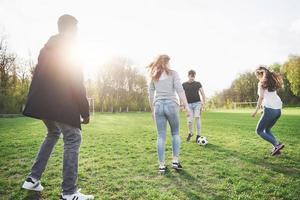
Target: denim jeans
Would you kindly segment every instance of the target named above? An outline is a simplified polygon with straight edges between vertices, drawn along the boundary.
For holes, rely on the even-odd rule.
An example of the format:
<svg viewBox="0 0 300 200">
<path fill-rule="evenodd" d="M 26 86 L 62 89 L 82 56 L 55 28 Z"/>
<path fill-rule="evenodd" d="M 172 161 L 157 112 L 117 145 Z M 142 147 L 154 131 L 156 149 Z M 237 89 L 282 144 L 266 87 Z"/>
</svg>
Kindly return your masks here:
<svg viewBox="0 0 300 200">
<path fill-rule="evenodd" d="M 188 130 L 189 134 L 193 134 L 193 121 L 195 117 L 197 128 L 197 135 L 201 136 L 200 135 L 201 131 L 201 119 L 200 117 L 201 113 L 201 109 L 202 105 L 200 101 L 192 103 L 190 103 L 188 104 L 190 111 L 191 109 L 192 115 L 187 118 L 188 128 Z"/>
<path fill-rule="evenodd" d="M 256 130 L 257 134 L 263 138 L 265 140 L 269 142 L 274 146 L 276 146 L 278 143 L 276 139 L 273 134 L 272 135 L 271 129 L 280 117 L 281 115 L 281 109 L 273 109 L 265 107 L 262 115 L 257 125 Z"/>
<path fill-rule="evenodd" d="M 41 146 L 35 161 L 32 167 L 29 177 L 31 177 L 39 180 L 41 177 L 45 169 L 50 156 L 62 132 L 63 136 L 64 146 L 63 171 L 63 181 L 61 186 L 64 195 L 72 194 L 77 191 L 76 180 L 77 182 L 78 164 L 79 150 L 81 142 L 81 132 L 79 128 L 76 128 L 69 125 L 53 121 L 43 120 L 43 121 L 47 128 L 48 132 Z"/>
<path fill-rule="evenodd" d="M 175 101 L 171 100 L 158 100 L 155 104 L 155 118 L 157 129 L 157 147 L 159 162 L 164 162 L 165 160 L 165 145 L 167 126 L 167 121 L 169 124 L 171 129 L 172 139 L 172 145 L 173 157 L 178 157 L 179 155 L 180 146 L 179 125 L 179 106 Z"/>
</svg>

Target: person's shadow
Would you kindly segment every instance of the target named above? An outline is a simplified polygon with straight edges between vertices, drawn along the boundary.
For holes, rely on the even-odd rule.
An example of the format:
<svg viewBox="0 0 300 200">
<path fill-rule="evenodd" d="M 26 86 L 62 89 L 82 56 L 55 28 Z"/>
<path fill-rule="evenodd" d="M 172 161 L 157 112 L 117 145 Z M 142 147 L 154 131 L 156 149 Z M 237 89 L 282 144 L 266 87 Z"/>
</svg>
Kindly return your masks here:
<svg viewBox="0 0 300 200">
<path fill-rule="evenodd" d="M 41 200 L 42 198 L 42 196 L 40 192 L 30 191 L 26 191 L 26 195 L 24 199 L 25 200 Z"/>
<path fill-rule="evenodd" d="M 183 169 L 181 170 L 177 170 L 176 172 L 180 175 L 179 177 L 174 175 L 173 173 L 169 173 L 165 174 L 165 177 L 171 179 L 172 183 L 174 183 L 174 186 L 176 189 L 177 185 L 176 183 L 180 180 L 187 181 L 191 183 L 192 185 L 196 180 L 197 182 L 197 179 L 189 173 Z M 187 188 L 182 192 L 184 192 L 188 198 L 189 199 L 194 200 L 192 199 L 198 200 L 202 198 L 197 194 L 191 190 Z M 177 179 L 180 178 L 179 180 Z"/>
<path fill-rule="evenodd" d="M 228 149 L 225 148 L 214 144 L 210 144 L 205 147 L 214 151 L 219 152 L 226 153 L 226 156 L 231 157 L 237 158 L 245 162 L 252 163 L 252 164 L 261 166 L 269 169 L 278 173 L 281 173 L 287 176 L 294 177 L 299 177 L 300 172 L 300 168 L 295 167 L 291 167 L 279 165 L 273 164 L 275 163 L 270 162 L 264 157 L 259 158 L 254 156 L 249 156 L 249 154 L 245 154 L 239 151 Z M 295 160 L 295 158 L 290 158 L 290 156 L 286 155 L 284 156 L 289 159 L 294 160 L 294 162 L 300 162 L 299 160 Z M 282 159 L 279 156 L 278 159 Z"/>
</svg>

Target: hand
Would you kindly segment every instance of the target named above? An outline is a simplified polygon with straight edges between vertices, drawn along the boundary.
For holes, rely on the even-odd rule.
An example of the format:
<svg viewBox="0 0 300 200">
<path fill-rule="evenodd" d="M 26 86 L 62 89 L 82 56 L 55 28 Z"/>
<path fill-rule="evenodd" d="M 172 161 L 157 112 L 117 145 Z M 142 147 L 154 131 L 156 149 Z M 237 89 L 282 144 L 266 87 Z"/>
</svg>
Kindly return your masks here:
<svg viewBox="0 0 300 200">
<path fill-rule="evenodd" d="M 186 109 L 186 117 L 191 117 L 192 115 L 191 110 L 190 109 Z"/>
<path fill-rule="evenodd" d="M 153 110 L 151 113 L 153 121 L 155 121 L 155 112 Z"/>
<path fill-rule="evenodd" d="M 257 111 L 255 111 L 250 115 L 253 117 L 255 117 L 257 113 Z"/>
<path fill-rule="evenodd" d="M 205 102 L 202 102 L 201 108 L 200 112 L 201 110 L 201 114 L 204 110 L 205 106 Z"/>
<path fill-rule="evenodd" d="M 82 124 L 88 124 L 90 120 L 90 117 L 86 117 L 88 118 L 83 118 L 81 121 Z"/>
</svg>

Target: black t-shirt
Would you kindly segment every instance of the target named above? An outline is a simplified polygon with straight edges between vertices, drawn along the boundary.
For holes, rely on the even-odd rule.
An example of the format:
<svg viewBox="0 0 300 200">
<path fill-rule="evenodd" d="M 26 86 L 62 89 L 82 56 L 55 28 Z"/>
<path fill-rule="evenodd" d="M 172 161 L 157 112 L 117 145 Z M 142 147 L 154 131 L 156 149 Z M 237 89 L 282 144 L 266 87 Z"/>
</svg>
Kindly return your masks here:
<svg viewBox="0 0 300 200">
<path fill-rule="evenodd" d="M 192 82 L 186 82 L 182 84 L 185 91 L 185 92 L 187 99 L 188 103 L 192 103 L 201 101 L 199 93 L 199 89 L 203 87 L 202 86 L 200 82 L 194 81 Z"/>
</svg>

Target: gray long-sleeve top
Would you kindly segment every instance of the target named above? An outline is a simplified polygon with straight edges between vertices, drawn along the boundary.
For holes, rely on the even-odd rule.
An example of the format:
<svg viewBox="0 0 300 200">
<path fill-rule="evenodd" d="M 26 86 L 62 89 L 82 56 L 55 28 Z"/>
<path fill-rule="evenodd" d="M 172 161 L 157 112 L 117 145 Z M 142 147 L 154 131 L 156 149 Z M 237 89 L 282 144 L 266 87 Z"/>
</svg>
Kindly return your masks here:
<svg viewBox="0 0 300 200">
<path fill-rule="evenodd" d="M 173 100 L 177 103 L 179 104 L 176 94 L 183 92 L 184 92 L 179 76 L 177 72 L 173 70 L 172 69 L 170 73 L 165 79 L 161 79 L 157 81 L 153 80 L 151 80 L 149 87 L 149 96 L 150 102 L 154 103 L 158 100 L 166 99 Z"/>
</svg>

